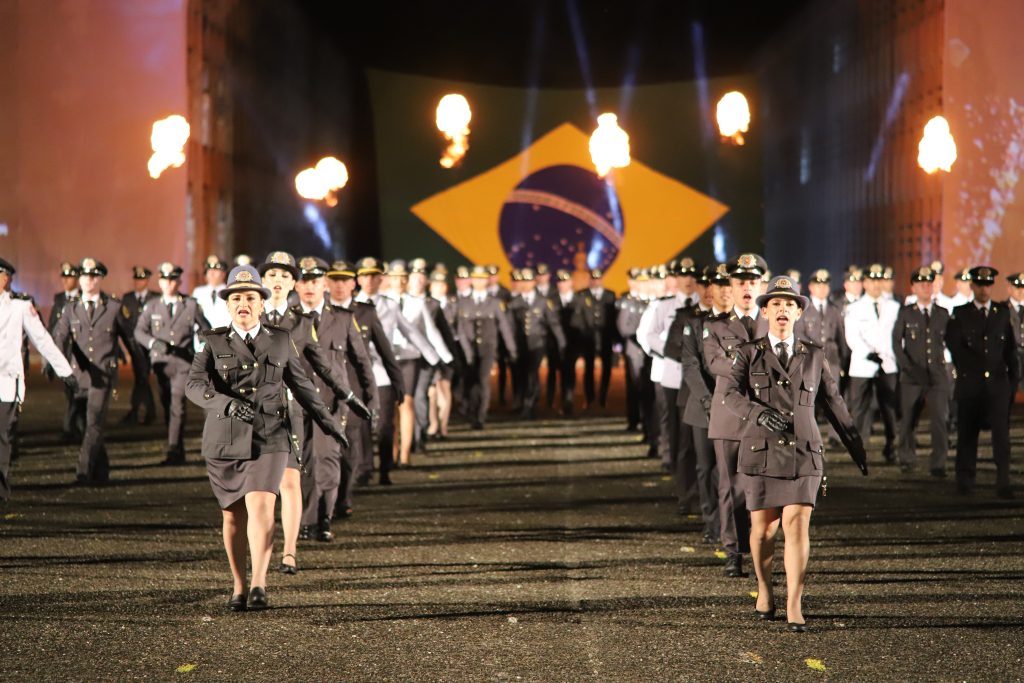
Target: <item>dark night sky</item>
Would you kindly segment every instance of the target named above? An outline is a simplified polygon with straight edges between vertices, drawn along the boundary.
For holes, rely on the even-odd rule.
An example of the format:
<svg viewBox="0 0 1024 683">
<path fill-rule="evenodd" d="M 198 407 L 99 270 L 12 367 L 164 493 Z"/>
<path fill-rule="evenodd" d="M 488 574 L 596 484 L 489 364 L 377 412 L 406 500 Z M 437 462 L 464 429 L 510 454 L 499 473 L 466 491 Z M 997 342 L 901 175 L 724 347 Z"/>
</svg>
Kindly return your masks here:
<svg viewBox="0 0 1024 683">
<path fill-rule="evenodd" d="M 590 63 L 591 86 L 615 86 L 625 83 L 631 74 L 635 83 L 693 79 L 695 75 L 692 24 L 699 21 L 703 29 L 708 76 L 731 75 L 749 71 L 757 50 L 808 4 L 810 0 L 782 0 L 697 2 L 690 0 L 520 0 L 516 1 L 470 0 L 353 3 L 322 0 L 306 2 L 304 8 L 319 31 L 357 64 L 396 71 L 502 85 L 537 85 L 543 87 L 578 87 L 586 84 L 582 75 L 576 37 L 581 34 Z"/>
</svg>

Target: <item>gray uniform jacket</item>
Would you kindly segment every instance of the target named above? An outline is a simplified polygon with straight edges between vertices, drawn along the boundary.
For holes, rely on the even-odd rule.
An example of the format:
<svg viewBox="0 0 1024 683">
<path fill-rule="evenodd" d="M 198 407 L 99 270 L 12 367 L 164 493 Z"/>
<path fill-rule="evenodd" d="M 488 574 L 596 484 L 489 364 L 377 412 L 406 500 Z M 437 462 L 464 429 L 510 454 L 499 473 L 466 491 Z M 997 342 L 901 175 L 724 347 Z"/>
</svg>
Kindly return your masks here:
<svg viewBox="0 0 1024 683">
<path fill-rule="evenodd" d="M 102 292 L 91 320 L 84 302 L 80 299 L 72 299 L 58 317 L 53 335 L 54 341 L 59 348 L 64 349 L 77 380 L 82 388 L 100 388 L 116 386 L 119 353 L 118 338 L 128 349 L 133 337 L 121 310 L 121 302 L 117 299 Z"/>
<path fill-rule="evenodd" d="M 688 390 L 685 395 L 681 392 L 679 398 L 686 402 L 683 406 L 683 420 L 686 424 L 707 429 L 709 425 L 708 416 L 715 387 L 715 378 L 710 372 L 704 362 L 703 335 L 705 324 L 710 315 L 710 311 L 691 308 L 678 314 L 671 327 L 666 345 L 666 352 L 676 354 L 683 367 L 683 381 Z"/>
<path fill-rule="evenodd" d="M 379 294 L 370 297 L 361 293 L 356 297 L 357 301 L 370 302 L 374 304 L 376 313 L 392 347 L 395 357 L 399 360 L 422 357 L 431 365 L 436 365 L 439 361 L 439 356 L 425 335 L 402 316 L 398 301 Z"/>
<path fill-rule="evenodd" d="M 206 346 L 195 356 L 189 372 L 186 394 L 190 401 L 206 410 L 206 419 L 203 433 L 202 454 L 205 458 L 251 459 L 262 453 L 289 452 L 290 446 L 286 388 L 290 389 L 299 405 L 329 434 L 339 433 L 341 428 L 321 400 L 314 386 L 306 374 L 296 348 L 285 330 L 262 324 L 253 342 L 255 352 L 251 352 L 230 326 L 217 328 L 205 333 Z M 226 411 L 231 399 L 244 400 L 254 406 L 256 415 L 252 424 L 228 417 Z"/>
<path fill-rule="evenodd" d="M 838 376 L 845 374 L 844 361 L 849 355 L 849 349 L 846 342 L 844 321 L 842 308 L 830 300 L 825 305 L 824 315 L 816 308 L 812 298 L 811 303 L 803 312 L 801 317 L 794 326 L 794 332 L 797 337 L 809 340 L 823 348 L 834 375 Z"/>
<path fill-rule="evenodd" d="M 738 420 L 741 435 L 737 471 L 743 474 L 787 478 L 823 474 L 823 442 L 815 416 L 815 405 L 820 404 L 832 422 L 837 422 L 846 432 L 855 432 L 852 419 L 840 394 L 837 382 L 829 368 L 823 349 L 811 343 L 796 339 L 788 369 L 784 369 L 766 337 L 761 337 L 752 342 L 742 343 L 737 350 L 730 374 L 719 377 L 718 384 L 727 408 Z M 776 410 L 790 421 L 789 429 L 780 434 L 758 425 L 756 420 L 768 407 Z"/>
<path fill-rule="evenodd" d="M 566 345 L 566 338 L 553 302 L 535 293 L 532 303 L 528 304 L 523 296 L 516 295 L 510 300 L 508 311 L 511 318 L 518 348 L 536 350 L 546 349 L 549 334 L 554 337 L 559 355 L 564 352 Z"/>
<path fill-rule="evenodd" d="M 647 308 L 648 302 L 630 294 L 626 294 L 618 300 L 616 305 L 617 309 L 616 322 L 617 331 L 624 342 L 624 354 L 636 365 L 642 364 L 645 355 L 636 338 L 637 329 L 644 312 Z"/>
<path fill-rule="evenodd" d="M 456 333 L 468 363 L 474 363 L 478 356 L 486 353 L 495 354 L 498 347 L 499 334 L 511 356 L 517 356 L 515 340 L 505 310 L 505 306 L 498 298 L 489 295 L 479 304 L 472 295 L 459 299 L 458 305 Z"/>
<path fill-rule="evenodd" d="M 725 408 L 722 378 L 731 375 L 734 358 L 740 344 L 750 340 L 745 327 L 734 310 L 705 320 L 705 328 L 702 334 L 704 362 L 708 372 L 716 377 L 716 388 L 713 396 L 708 435 L 710 439 L 737 440 L 743 428 L 742 422 L 731 412 Z M 757 316 L 754 339 L 767 334 L 767 322 L 762 315 Z"/>
<path fill-rule="evenodd" d="M 917 304 L 910 304 L 902 307 L 898 315 L 893 331 L 893 348 L 896 358 L 901 382 L 924 386 L 949 384 L 949 375 L 944 353 L 945 349 L 944 337 L 950 316 L 946 309 L 936 304 L 932 304 L 928 322 Z"/>
<path fill-rule="evenodd" d="M 304 314 L 300 306 L 295 306 L 287 309 L 276 326 L 287 331 L 304 365 L 304 370 L 309 378 L 315 382 L 319 376 L 325 388 L 336 394 L 347 395 L 350 389 L 347 374 L 342 366 L 333 364 L 327 353 L 327 349 L 332 340 L 323 341 L 324 337 L 319 334 L 319 330 L 327 330 L 331 327 L 330 312 L 323 316 L 319 322 L 318 329 L 314 329 L 314 317 L 310 314 Z M 261 324 L 269 324 L 269 315 L 265 310 L 261 317 Z M 329 403 L 331 398 L 324 396 L 320 399 Z M 324 310 L 328 312 L 329 308 L 325 303 Z"/>
<path fill-rule="evenodd" d="M 169 363 L 188 367 L 194 356 L 194 341 L 197 327 L 200 333 L 210 330 L 210 326 L 195 298 L 178 294 L 173 317 L 162 297 L 150 300 L 144 306 L 134 333 L 135 340 L 150 352 L 151 363 Z M 154 342 L 158 340 L 163 341 L 169 345 L 168 351 L 164 354 L 153 348 Z"/>
</svg>

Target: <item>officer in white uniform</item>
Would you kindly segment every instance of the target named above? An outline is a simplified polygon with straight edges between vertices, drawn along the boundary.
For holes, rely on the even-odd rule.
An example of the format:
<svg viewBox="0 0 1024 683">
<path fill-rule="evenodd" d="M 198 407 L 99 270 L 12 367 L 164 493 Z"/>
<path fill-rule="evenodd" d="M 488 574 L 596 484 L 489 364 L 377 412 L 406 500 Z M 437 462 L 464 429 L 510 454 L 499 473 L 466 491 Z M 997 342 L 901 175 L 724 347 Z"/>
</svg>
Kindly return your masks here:
<svg viewBox="0 0 1024 683">
<path fill-rule="evenodd" d="M 204 277 L 206 284 L 195 287 L 192 292 L 192 297 L 196 299 L 202 310 L 205 317 L 212 327 L 219 327 L 231 324 L 230 316 L 226 308 L 225 300 L 219 297 L 219 292 L 224 289 L 227 276 L 227 263 L 215 255 L 209 255 L 204 264 Z M 201 348 L 197 346 L 197 351 Z"/>
<path fill-rule="evenodd" d="M 25 398 L 25 372 L 22 351 L 23 338 L 26 334 L 45 360 L 68 387 L 73 396 L 79 390 L 69 363 L 50 337 L 30 299 L 14 298 L 7 288 L 16 270 L 12 264 L 0 257 L 0 502 L 7 501 L 11 493 L 8 475 L 12 446 L 10 425 Z"/>
</svg>

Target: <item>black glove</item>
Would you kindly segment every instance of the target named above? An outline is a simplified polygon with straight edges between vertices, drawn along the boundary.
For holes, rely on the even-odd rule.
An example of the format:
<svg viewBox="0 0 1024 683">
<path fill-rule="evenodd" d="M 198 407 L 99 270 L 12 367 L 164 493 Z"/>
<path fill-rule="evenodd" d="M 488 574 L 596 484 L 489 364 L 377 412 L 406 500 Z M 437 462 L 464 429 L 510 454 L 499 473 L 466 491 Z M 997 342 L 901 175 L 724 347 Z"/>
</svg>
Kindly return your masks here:
<svg viewBox="0 0 1024 683">
<path fill-rule="evenodd" d="M 154 340 L 152 347 L 151 346 L 152 350 L 159 354 L 168 354 L 170 350 L 170 345 L 166 342 L 162 340 Z"/>
<path fill-rule="evenodd" d="M 780 433 L 786 431 L 789 426 L 789 422 L 781 414 L 770 408 L 763 411 L 757 419 L 757 424 L 766 428 L 774 432 Z"/>
<path fill-rule="evenodd" d="M 72 394 L 76 394 L 80 391 L 80 386 L 78 381 L 76 377 L 72 374 L 65 377 L 61 378 L 61 380 L 69 390 Z"/>
<path fill-rule="evenodd" d="M 700 403 L 702 408 L 709 419 L 713 400 L 711 395 L 700 398 Z"/>
<path fill-rule="evenodd" d="M 362 400 L 361 400 L 351 391 L 344 401 L 352 412 L 357 416 L 364 420 L 369 420 L 371 416 L 371 413 L 369 409 Z"/>
<path fill-rule="evenodd" d="M 349 449 L 350 444 L 348 439 L 344 432 L 336 422 L 332 420 L 327 424 L 329 431 L 325 430 L 331 438 L 332 438 L 344 449 Z"/>
<path fill-rule="evenodd" d="M 874 362 L 880 365 L 882 364 L 882 359 L 880 355 L 876 352 L 873 351 L 866 355 L 867 360 Z"/>
<path fill-rule="evenodd" d="M 232 399 L 229 403 L 225 412 L 227 416 L 247 423 L 252 424 L 255 417 L 255 412 L 252 406 L 247 402 L 237 399 Z"/>
</svg>

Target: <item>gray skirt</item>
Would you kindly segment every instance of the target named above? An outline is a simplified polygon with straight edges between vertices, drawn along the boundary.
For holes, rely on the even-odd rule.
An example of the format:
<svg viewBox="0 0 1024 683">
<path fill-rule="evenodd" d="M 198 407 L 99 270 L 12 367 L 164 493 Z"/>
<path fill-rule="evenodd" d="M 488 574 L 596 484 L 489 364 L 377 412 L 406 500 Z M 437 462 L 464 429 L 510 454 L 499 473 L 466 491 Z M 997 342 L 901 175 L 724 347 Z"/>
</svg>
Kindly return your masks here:
<svg viewBox="0 0 1024 683">
<path fill-rule="evenodd" d="M 260 491 L 277 494 L 290 456 L 288 452 L 261 453 L 253 459 L 246 460 L 206 458 L 206 466 L 211 487 L 220 507 L 225 509 L 244 497 L 247 493 Z"/>
<path fill-rule="evenodd" d="M 757 510 L 781 508 L 790 505 L 806 505 L 815 506 L 818 491 L 822 479 L 822 475 L 811 475 L 792 478 L 781 478 L 758 475 L 746 475 L 744 479 L 744 488 L 747 510 Z"/>
</svg>

